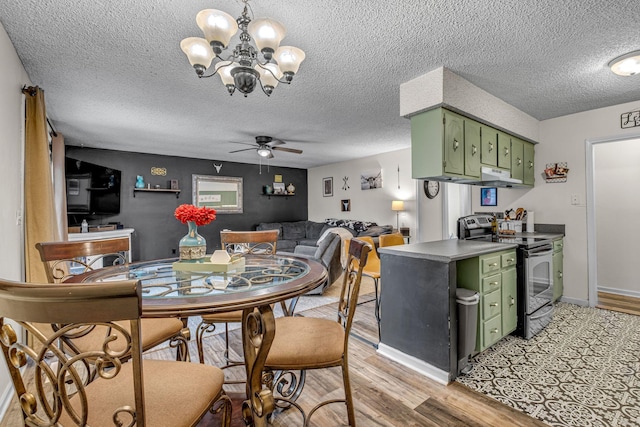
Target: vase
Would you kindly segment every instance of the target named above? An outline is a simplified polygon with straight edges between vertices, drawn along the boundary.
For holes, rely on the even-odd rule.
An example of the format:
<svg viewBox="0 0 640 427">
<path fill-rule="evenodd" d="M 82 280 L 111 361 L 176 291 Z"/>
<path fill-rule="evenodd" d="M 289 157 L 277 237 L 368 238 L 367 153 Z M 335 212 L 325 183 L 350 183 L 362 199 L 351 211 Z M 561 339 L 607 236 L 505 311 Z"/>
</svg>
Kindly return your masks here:
<svg viewBox="0 0 640 427">
<path fill-rule="evenodd" d="M 206 241 L 197 231 L 197 227 L 196 223 L 192 221 L 188 221 L 187 224 L 189 228 L 188 232 L 179 242 L 180 261 L 198 260 L 204 258 L 206 254 Z"/>
</svg>

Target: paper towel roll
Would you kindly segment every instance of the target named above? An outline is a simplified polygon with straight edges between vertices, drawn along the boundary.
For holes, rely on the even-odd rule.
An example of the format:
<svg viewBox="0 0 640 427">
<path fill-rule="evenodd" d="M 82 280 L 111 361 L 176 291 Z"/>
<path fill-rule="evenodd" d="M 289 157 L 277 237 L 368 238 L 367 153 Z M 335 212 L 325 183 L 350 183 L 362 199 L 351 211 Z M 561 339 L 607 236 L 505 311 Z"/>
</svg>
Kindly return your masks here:
<svg viewBox="0 0 640 427">
<path fill-rule="evenodd" d="M 528 232 L 532 232 L 535 231 L 534 228 L 534 212 L 532 211 L 527 211 L 526 227 L 526 231 Z"/>
</svg>

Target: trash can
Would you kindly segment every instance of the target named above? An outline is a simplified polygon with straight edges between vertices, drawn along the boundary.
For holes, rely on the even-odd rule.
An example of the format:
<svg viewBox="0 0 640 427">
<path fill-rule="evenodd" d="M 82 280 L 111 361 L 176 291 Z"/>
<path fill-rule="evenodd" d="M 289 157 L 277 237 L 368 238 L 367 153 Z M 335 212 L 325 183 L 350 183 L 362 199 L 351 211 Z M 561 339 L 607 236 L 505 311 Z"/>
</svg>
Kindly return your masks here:
<svg viewBox="0 0 640 427">
<path fill-rule="evenodd" d="M 456 298 L 458 313 L 458 365 L 457 374 L 465 374 L 471 371 L 472 367 L 469 363 L 469 358 L 475 348 L 477 331 L 478 305 L 480 298 L 479 294 L 474 291 L 462 288 L 456 288 Z"/>
</svg>

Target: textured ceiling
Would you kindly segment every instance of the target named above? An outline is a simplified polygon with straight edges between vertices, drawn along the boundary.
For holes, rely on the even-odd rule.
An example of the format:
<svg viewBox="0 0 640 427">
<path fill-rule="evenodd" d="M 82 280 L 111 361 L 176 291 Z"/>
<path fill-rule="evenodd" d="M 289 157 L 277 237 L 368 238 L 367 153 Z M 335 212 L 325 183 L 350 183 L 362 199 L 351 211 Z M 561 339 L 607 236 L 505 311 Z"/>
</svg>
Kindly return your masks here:
<svg viewBox="0 0 640 427">
<path fill-rule="evenodd" d="M 271 165 L 306 168 L 405 148 L 410 146 L 410 121 L 399 116 L 399 84 L 443 66 L 539 120 L 640 99 L 640 75 L 624 78 L 615 75 L 605 66 L 612 58 L 640 48 L 640 10 L 636 0 L 524 0 L 336 1 L 255 0 L 251 4 L 255 17 L 269 16 L 283 23 L 288 31 L 283 43 L 303 48 L 307 55 L 292 85 L 279 85 L 269 99 L 258 89 L 246 98 L 237 93 L 230 97 L 218 78 L 198 79 L 178 45 L 182 38 L 202 35 L 194 20 L 199 9 L 218 8 L 238 17 L 242 9 L 241 1 L 197 0 L 184 1 L 168 0 L 3 0 L 0 4 L 0 19 L 33 83 L 45 88 L 48 113 L 56 129 L 65 135 L 66 144 L 120 150 L 253 163 L 259 162 L 255 150 L 228 154 L 243 147 L 229 141 L 252 143 L 255 135 L 268 135 L 288 141 L 287 147 L 305 150 L 301 156 L 277 151 Z"/>
</svg>

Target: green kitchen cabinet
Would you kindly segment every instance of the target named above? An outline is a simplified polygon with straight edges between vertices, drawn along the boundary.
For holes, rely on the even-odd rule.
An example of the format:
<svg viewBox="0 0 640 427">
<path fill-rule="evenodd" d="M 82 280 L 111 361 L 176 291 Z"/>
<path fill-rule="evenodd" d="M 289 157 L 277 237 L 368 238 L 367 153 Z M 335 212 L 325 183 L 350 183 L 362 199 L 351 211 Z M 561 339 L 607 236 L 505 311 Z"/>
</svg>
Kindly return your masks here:
<svg viewBox="0 0 640 427">
<path fill-rule="evenodd" d="M 554 273 L 553 280 L 554 280 L 553 287 L 553 300 L 556 301 L 562 296 L 563 292 L 563 239 L 559 239 L 554 241 L 553 242 L 553 247 L 552 264 Z"/>
<path fill-rule="evenodd" d="M 464 119 L 464 175 L 469 177 L 480 178 L 480 160 L 481 152 L 480 154 L 481 140 L 481 127 L 478 122 L 468 119 Z"/>
<path fill-rule="evenodd" d="M 523 168 L 523 182 L 524 184 L 533 186 L 535 181 L 534 166 L 534 144 L 528 142 L 524 142 L 523 149 L 523 157 L 524 161 Z"/>
<path fill-rule="evenodd" d="M 498 152 L 497 157 L 498 167 L 504 169 L 511 169 L 511 139 L 509 135 L 503 132 L 498 131 L 497 135 L 498 141 Z"/>
<path fill-rule="evenodd" d="M 514 137 L 511 137 L 511 177 L 515 179 L 523 180 L 524 170 L 524 141 Z"/>
<path fill-rule="evenodd" d="M 483 125 L 481 127 L 481 164 L 494 167 L 498 167 L 498 131 L 491 127 Z M 508 169 L 509 165 L 506 166 Z"/>
<path fill-rule="evenodd" d="M 464 119 L 463 117 L 445 110 L 443 111 L 444 139 L 444 167 L 445 173 L 450 174 L 464 175 L 465 168 L 464 163 L 465 154 L 464 145 Z"/>
<path fill-rule="evenodd" d="M 517 292 L 516 253 L 514 249 L 507 250 L 458 261 L 456 266 L 457 280 L 457 286 L 478 292 L 480 296 L 477 331 L 476 351 L 482 351 L 494 344 L 506 335 L 515 330 L 517 323 Z"/>
</svg>

